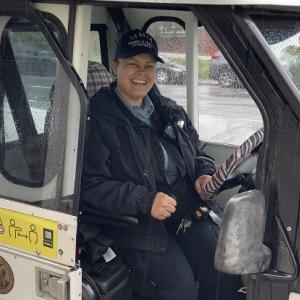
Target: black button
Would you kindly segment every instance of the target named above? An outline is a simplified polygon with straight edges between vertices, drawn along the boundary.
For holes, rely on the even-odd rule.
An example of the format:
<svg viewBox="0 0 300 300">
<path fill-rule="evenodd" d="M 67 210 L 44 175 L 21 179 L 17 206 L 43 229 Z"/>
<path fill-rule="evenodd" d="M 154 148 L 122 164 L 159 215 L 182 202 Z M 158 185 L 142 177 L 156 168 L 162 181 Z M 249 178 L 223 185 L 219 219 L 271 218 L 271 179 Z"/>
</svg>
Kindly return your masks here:
<svg viewBox="0 0 300 300">
<path fill-rule="evenodd" d="M 138 129 L 137 132 L 138 135 L 141 135 L 142 134 L 142 130 L 140 129 Z"/>
</svg>

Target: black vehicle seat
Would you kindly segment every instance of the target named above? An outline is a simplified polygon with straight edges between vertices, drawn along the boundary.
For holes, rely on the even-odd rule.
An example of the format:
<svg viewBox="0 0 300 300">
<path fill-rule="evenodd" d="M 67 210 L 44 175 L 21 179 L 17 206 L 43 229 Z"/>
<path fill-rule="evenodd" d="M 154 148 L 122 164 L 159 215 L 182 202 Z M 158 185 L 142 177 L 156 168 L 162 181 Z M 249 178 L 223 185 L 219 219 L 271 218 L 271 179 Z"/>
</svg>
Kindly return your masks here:
<svg viewBox="0 0 300 300">
<path fill-rule="evenodd" d="M 117 256 L 117 261 L 110 266 L 111 262 L 101 270 L 98 275 L 90 271 L 82 265 L 84 271 L 90 272 L 87 276 L 83 276 L 83 296 L 86 295 L 82 300 L 120 300 L 159 300 L 160 298 L 156 289 L 150 282 L 146 282 L 138 277 L 122 262 L 121 258 Z M 87 205 L 81 205 L 82 212 L 80 215 L 80 222 L 83 223 L 80 228 L 81 235 L 79 236 L 78 240 L 83 240 L 83 236 L 86 236 L 84 243 L 88 240 L 90 240 L 94 242 L 99 239 L 99 236 L 95 237 L 92 229 L 95 225 L 98 228 L 106 225 L 120 227 L 139 226 L 139 220 L 131 216 L 116 215 L 112 215 L 105 212 L 97 211 L 86 206 Z M 108 244 L 101 239 L 101 244 Z M 83 256 L 78 258 L 84 262 Z M 101 295 L 101 299 L 100 297 L 96 295 Z"/>
<path fill-rule="evenodd" d="M 99 277 L 92 275 L 90 275 L 83 271 L 82 282 L 82 299 L 85 300 L 132 300 L 132 285 L 130 276 L 128 276 L 128 269 L 124 264 L 113 274 L 111 274 L 105 278 L 106 277 Z"/>
<path fill-rule="evenodd" d="M 82 281 L 82 300 L 132 300 L 132 273 L 129 269 L 123 262 L 116 248 L 115 243 L 104 234 L 102 232 L 101 228 L 105 227 L 105 222 L 106 218 L 102 218 L 100 212 L 98 215 L 98 223 L 96 223 L 95 219 L 86 215 L 89 213 L 82 213 L 80 216 L 80 224 L 77 238 L 78 256 L 83 272 Z M 115 257 L 111 257 L 111 253 L 115 255 Z M 109 251 L 109 255 L 105 254 Z"/>
</svg>

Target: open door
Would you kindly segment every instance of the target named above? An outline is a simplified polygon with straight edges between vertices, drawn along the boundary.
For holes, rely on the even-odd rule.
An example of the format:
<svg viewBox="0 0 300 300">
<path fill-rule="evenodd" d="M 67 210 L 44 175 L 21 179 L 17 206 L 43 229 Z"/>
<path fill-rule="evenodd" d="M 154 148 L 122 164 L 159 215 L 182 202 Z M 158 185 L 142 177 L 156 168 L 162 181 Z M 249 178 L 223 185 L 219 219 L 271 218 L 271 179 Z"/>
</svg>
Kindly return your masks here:
<svg viewBox="0 0 300 300">
<path fill-rule="evenodd" d="M 86 97 L 74 73 L 65 60 L 55 40 L 39 16 L 26 1 L 2 1 L 0 7 L 1 11 L 0 20 L 0 121 L 0 242 L 1 278 L 0 293 L 2 299 L 81 299 L 81 270 L 76 264 L 76 241 L 80 178 L 83 142 L 86 113 Z"/>
</svg>

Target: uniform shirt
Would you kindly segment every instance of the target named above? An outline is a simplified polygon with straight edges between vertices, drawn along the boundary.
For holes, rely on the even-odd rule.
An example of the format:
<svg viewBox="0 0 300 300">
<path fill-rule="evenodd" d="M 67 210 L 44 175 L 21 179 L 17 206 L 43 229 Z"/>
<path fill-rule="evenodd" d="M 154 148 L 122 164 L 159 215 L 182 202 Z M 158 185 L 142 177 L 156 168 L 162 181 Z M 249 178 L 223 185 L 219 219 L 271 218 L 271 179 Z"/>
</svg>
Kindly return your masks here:
<svg viewBox="0 0 300 300">
<path fill-rule="evenodd" d="M 151 117 L 154 112 L 155 109 L 153 104 L 149 96 L 147 94 L 143 99 L 143 107 L 138 107 L 133 105 L 129 103 L 123 99 L 122 98 L 118 92 L 117 87 L 115 90 L 117 94 L 126 108 L 138 119 L 140 120 L 147 125 L 152 128 L 152 126 Z M 169 155 L 160 138 L 160 145 L 163 153 L 164 159 L 164 167 L 166 179 L 169 184 L 171 184 L 178 178 L 179 174 L 178 170 L 172 156 Z"/>
</svg>

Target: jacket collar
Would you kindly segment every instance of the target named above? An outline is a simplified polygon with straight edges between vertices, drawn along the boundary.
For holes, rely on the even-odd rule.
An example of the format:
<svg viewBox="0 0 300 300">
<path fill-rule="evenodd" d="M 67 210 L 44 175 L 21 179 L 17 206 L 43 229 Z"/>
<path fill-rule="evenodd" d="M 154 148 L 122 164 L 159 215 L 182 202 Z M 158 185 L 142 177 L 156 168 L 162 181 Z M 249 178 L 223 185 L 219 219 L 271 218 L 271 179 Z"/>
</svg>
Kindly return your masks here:
<svg viewBox="0 0 300 300">
<path fill-rule="evenodd" d="M 185 120 L 185 116 L 182 107 L 177 104 L 174 100 L 167 98 L 161 95 L 155 86 L 148 94 L 154 105 L 156 111 L 157 111 L 164 126 L 171 124 L 177 123 L 182 120 Z M 119 107 L 116 101 L 121 101 L 118 96 L 115 90 L 116 84 L 116 80 L 110 84 L 110 87 L 100 89 L 91 99 L 91 104 L 92 106 L 94 101 L 98 112 L 102 112 L 104 115 L 108 115 L 120 119 L 127 120 L 127 119 L 122 112 Z"/>
<path fill-rule="evenodd" d="M 116 101 L 121 101 L 118 96 L 115 90 L 116 85 L 115 81 L 111 83 L 109 87 L 105 87 L 100 89 L 90 100 L 91 110 L 91 112 L 99 113 L 99 112 L 106 116 L 109 116 L 115 118 L 121 119 L 128 122 L 127 118 L 124 115 L 119 107 L 119 106 Z"/>
<path fill-rule="evenodd" d="M 161 120 L 165 126 L 180 122 L 185 120 L 185 116 L 183 108 L 180 106 L 173 100 L 169 98 L 165 97 L 161 95 L 160 94 L 157 88 L 153 88 L 148 94 L 152 101 L 155 107 L 155 108 L 159 113 Z"/>
</svg>

